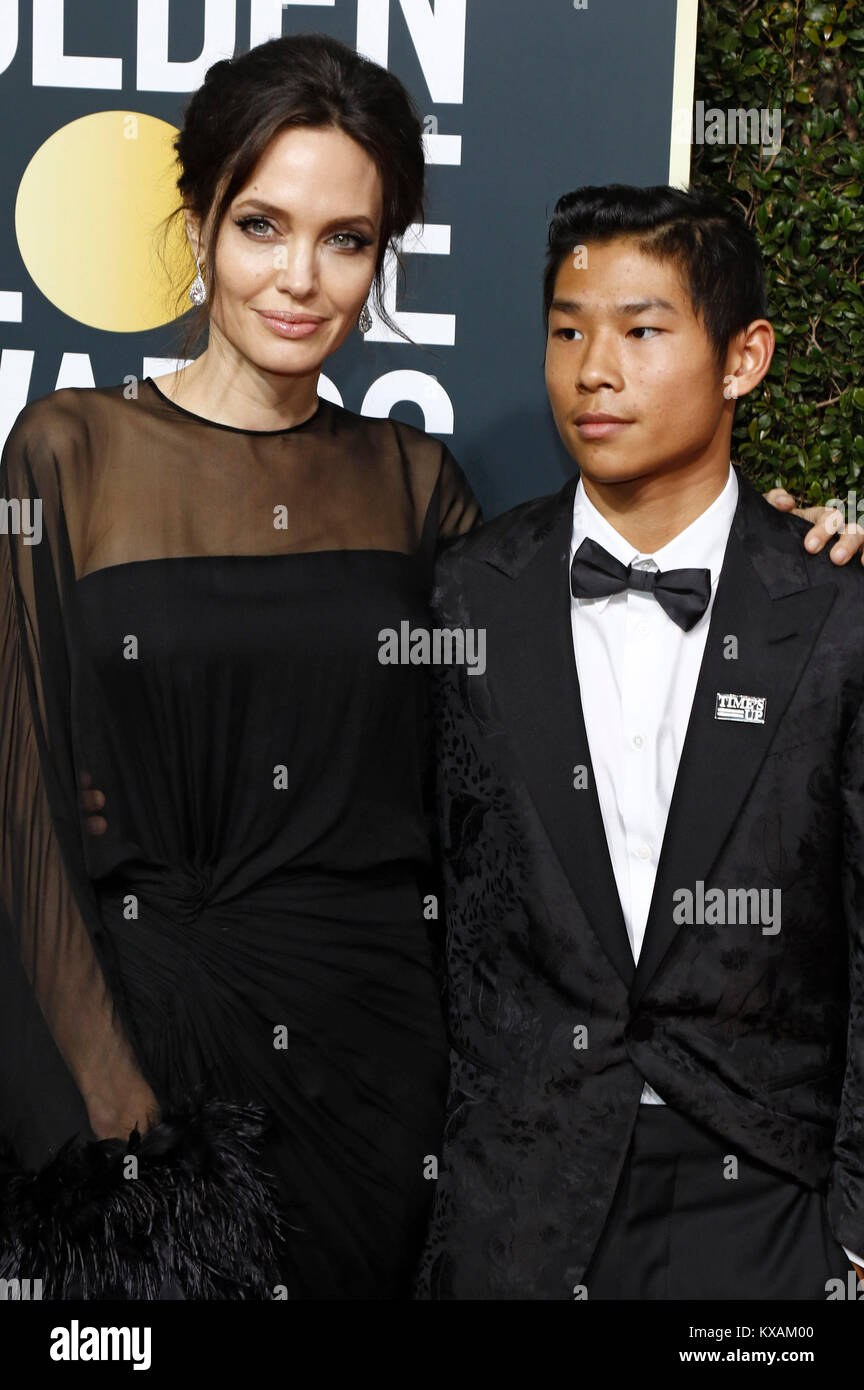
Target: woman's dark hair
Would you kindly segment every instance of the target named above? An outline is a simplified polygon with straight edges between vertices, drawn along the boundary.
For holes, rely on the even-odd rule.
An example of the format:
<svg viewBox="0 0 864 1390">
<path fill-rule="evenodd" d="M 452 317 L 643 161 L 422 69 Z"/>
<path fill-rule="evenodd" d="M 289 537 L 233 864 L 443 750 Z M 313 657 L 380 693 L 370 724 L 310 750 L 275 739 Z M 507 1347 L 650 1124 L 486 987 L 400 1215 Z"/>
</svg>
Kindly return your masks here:
<svg viewBox="0 0 864 1390">
<path fill-rule="evenodd" d="M 575 247 L 631 236 L 644 254 L 675 262 L 688 286 L 693 309 L 702 322 L 721 369 L 730 339 L 755 319 L 767 316 L 765 280 L 761 254 L 756 237 L 736 210 L 715 197 L 666 186 L 638 187 L 625 185 L 583 186 L 559 198 L 549 227 L 544 285 L 544 315 L 547 325 L 558 270 Z"/>
<path fill-rule="evenodd" d="M 356 141 L 374 161 L 382 181 L 383 213 L 372 296 L 376 310 L 390 329 L 407 338 L 387 314 L 382 301 L 384 257 L 413 222 L 423 223 L 425 167 L 421 119 L 408 92 L 392 73 L 335 39 L 313 33 L 275 38 L 231 59 L 220 60 L 208 69 L 203 85 L 192 95 L 185 109 L 183 126 L 173 144 L 181 169 L 177 184 L 183 202 L 166 219 L 166 234 L 175 219 L 184 219 L 184 204 L 199 218 L 208 246 L 215 246 L 219 228 L 233 198 L 247 181 L 273 138 L 284 129 L 336 127 Z M 180 356 L 187 357 L 207 325 L 215 287 L 213 256 L 206 267 L 207 301 L 185 317 Z M 188 284 L 178 300 L 177 311 L 182 314 Z"/>
</svg>

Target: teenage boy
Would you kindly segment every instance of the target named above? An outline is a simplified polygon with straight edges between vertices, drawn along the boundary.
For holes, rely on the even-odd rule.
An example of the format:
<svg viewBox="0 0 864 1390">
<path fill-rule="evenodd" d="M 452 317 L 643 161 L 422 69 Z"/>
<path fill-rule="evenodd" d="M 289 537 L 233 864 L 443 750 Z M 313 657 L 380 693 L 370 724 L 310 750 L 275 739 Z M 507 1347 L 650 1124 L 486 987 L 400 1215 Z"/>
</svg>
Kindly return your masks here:
<svg viewBox="0 0 864 1390">
<path fill-rule="evenodd" d="M 580 470 L 555 496 L 526 503 L 453 544 L 439 561 L 436 623 L 486 630 L 486 674 L 454 666 L 440 671 L 440 802 L 446 869 L 452 1082 L 433 1216 L 416 1296 L 452 1299 L 820 1299 L 845 1294 L 864 1233 L 864 573 L 803 552 L 804 521 L 771 509 L 729 459 L 735 402 L 764 380 L 774 348 L 758 244 L 744 223 L 722 203 L 672 188 L 583 188 L 560 199 L 551 225 L 545 286 L 547 387 L 559 434 Z"/>
</svg>

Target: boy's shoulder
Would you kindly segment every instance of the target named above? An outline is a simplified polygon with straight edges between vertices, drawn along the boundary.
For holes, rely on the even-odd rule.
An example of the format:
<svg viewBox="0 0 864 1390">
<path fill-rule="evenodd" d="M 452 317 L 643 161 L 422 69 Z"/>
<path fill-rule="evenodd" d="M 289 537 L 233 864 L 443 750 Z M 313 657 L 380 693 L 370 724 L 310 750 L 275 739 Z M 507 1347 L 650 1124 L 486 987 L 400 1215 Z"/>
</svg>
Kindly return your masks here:
<svg viewBox="0 0 864 1390">
<path fill-rule="evenodd" d="M 861 562 L 860 552 L 845 564 L 841 564 L 831 558 L 831 551 L 836 542 L 834 538 L 825 543 L 820 551 L 812 553 L 806 549 L 804 542 L 813 525 L 812 521 L 792 513 L 781 512 L 766 502 L 760 517 L 767 528 L 775 534 L 784 533 L 798 550 L 803 562 L 810 586 L 835 582 L 842 593 L 853 601 L 864 601 L 864 566 Z"/>
<path fill-rule="evenodd" d="M 480 564 L 492 559 L 506 569 L 510 561 L 516 561 L 526 545 L 537 546 L 560 517 L 564 494 L 570 490 L 575 480 L 571 480 L 557 492 L 527 500 L 488 520 L 468 533 L 449 540 L 440 546 L 436 562 L 436 575 L 442 579 L 475 564 Z"/>
</svg>

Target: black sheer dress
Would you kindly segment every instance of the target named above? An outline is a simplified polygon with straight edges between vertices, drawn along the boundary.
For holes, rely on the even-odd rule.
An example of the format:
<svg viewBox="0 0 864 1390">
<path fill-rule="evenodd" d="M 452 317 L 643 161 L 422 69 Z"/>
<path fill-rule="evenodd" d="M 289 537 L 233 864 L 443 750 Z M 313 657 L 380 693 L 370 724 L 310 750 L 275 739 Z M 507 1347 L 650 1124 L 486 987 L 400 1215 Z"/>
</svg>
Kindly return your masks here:
<svg viewBox="0 0 864 1390">
<path fill-rule="evenodd" d="M 442 442 L 398 421 L 363 418 L 321 399 L 309 420 L 291 428 L 258 432 L 215 424 L 172 403 L 148 377 L 139 387 L 67 388 L 30 403 L 17 418 L 3 451 L 0 615 L 0 1276 L 44 1279 L 44 1297 L 272 1298 L 408 1298 L 431 1194 L 426 1158 L 438 1154 L 448 1061 L 432 939 L 439 926 L 424 895 L 437 891 L 425 793 L 427 669 L 379 661 L 382 630 L 425 627 L 435 545 L 479 522 L 479 508 L 458 465 Z M 153 1088 L 162 1116 L 143 1136 L 95 1142 L 92 1108 L 122 1094 L 136 1075 Z M 106 834 L 85 834 L 78 805 L 81 769 L 106 796 Z"/>
</svg>

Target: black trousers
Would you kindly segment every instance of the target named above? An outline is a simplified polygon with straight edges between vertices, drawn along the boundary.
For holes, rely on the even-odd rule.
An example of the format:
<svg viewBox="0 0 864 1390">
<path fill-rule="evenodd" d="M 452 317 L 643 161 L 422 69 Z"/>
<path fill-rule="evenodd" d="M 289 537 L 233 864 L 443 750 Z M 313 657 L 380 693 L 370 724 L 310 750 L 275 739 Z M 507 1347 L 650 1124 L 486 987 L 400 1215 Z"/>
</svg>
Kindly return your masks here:
<svg viewBox="0 0 864 1390">
<path fill-rule="evenodd" d="M 720 1300 L 827 1299 L 826 1281 L 838 1278 L 845 1284 L 852 1264 L 829 1228 L 824 1193 L 805 1187 L 737 1150 L 733 1142 L 721 1139 L 668 1106 L 642 1105 L 616 1192 L 601 1237 L 584 1277 L 588 1300 L 716 1299 Z"/>
</svg>

